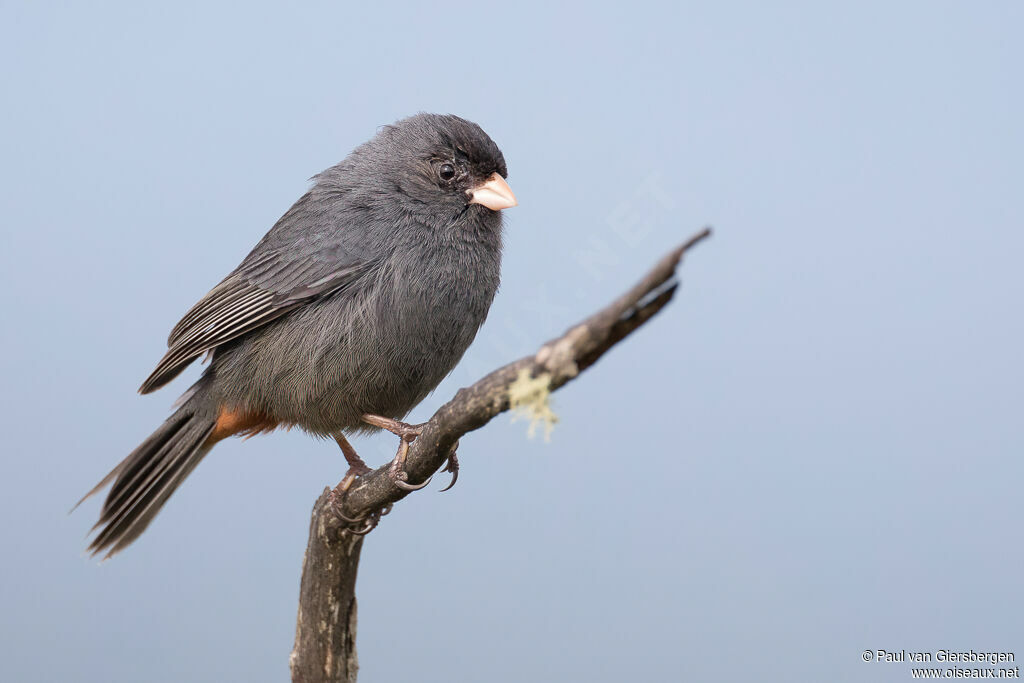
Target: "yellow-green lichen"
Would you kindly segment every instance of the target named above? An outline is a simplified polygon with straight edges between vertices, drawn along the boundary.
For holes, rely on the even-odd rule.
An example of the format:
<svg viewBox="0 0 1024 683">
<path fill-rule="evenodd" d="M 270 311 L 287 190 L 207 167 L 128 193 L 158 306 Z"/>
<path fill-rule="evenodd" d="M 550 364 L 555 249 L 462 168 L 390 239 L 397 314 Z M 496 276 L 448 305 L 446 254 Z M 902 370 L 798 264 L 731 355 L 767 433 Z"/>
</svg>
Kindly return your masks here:
<svg viewBox="0 0 1024 683">
<path fill-rule="evenodd" d="M 530 369 L 521 369 L 515 381 L 509 387 L 508 391 L 513 422 L 523 418 L 529 419 L 528 438 L 534 438 L 538 425 L 543 424 L 545 441 L 550 441 L 550 436 L 559 417 L 552 411 L 550 403 L 550 382 L 552 378 L 550 373 L 542 373 L 536 377 L 531 377 Z"/>
</svg>

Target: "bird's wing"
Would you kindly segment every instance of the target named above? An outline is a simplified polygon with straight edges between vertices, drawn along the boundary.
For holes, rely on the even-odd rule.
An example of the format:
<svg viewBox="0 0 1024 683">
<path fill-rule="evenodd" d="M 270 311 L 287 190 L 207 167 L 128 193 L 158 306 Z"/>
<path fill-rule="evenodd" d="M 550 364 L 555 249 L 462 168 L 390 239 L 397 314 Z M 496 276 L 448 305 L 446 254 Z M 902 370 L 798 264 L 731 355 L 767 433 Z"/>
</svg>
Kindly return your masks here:
<svg viewBox="0 0 1024 683">
<path fill-rule="evenodd" d="M 349 287 L 374 268 L 378 261 L 363 254 L 357 254 L 336 243 L 324 248 L 317 244 L 320 234 L 307 241 L 310 255 L 300 256 L 284 245 L 277 249 L 265 238 L 240 266 L 191 308 L 169 334 L 167 352 L 140 388 L 140 393 L 149 393 L 169 382 L 194 360 L 205 352 L 254 330 L 311 301 Z"/>
</svg>

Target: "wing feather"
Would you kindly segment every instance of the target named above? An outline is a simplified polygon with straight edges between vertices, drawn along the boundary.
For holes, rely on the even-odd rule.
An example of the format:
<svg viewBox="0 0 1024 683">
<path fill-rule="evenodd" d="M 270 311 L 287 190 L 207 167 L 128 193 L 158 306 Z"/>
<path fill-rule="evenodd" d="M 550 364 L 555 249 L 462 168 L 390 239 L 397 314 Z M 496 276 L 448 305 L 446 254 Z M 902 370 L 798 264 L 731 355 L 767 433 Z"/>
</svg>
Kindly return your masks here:
<svg viewBox="0 0 1024 683">
<path fill-rule="evenodd" d="M 315 186 L 294 204 L 234 271 L 191 308 L 173 328 L 168 338 L 168 351 L 140 388 L 140 393 L 148 393 L 169 382 L 194 360 L 210 350 L 240 337 L 314 300 L 352 286 L 381 263 L 376 254 L 360 244 L 366 239 L 364 231 L 344 229 L 352 220 L 347 216 L 344 193 L 331 188 Z"/>
<path fill-rule="evenodd" d="M 274 260 L 261 255 L 250 272 L 247 261 L 190 309 L 172 331 L 168 340 L 168 351 L 139 389 L 141 393 L 149 393 L 170 381 L 194 360 L 209 350 L 233 340 L 266 324 L 302 305 L 351 285 L 374 266 L 375 261 L 360 258 L 331 260 L 316 258 L 297 263 L 278 253 L 275 270 L 272 264 Z"/>
</svg>

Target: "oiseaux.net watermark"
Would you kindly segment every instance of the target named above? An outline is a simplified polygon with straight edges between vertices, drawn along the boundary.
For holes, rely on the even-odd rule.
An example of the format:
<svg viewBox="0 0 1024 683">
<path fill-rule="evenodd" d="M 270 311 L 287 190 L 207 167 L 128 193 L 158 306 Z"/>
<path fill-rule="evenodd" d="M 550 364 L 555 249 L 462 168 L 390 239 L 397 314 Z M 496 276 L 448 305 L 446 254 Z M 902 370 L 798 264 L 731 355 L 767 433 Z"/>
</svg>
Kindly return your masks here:
<svg viewBox="0 0 1024 683">
<path fill-rule="evenodd" d="M 863 651 L 861 657 L 864 662 L 883 663 L 900 663 L 909 665 L 911 677 L 917 679 L 1020 679 L 1020 668 L 1015 663 L 1015 653 L 1007 651 L 951 650 L 943 649 L 931 651 L 868 649 Z"/>
</svg>

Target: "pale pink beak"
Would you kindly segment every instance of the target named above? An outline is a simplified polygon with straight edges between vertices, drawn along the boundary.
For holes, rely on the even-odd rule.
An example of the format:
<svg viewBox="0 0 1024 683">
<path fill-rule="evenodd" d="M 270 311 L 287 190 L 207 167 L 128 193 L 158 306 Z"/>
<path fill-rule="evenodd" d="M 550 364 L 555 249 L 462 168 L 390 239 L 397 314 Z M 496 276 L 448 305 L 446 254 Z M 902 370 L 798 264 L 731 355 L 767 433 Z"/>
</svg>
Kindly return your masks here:
<svg viewBox="0 0 1024 683">
<path fill-rule="evenodd" d="M 485 182 L 469 191 L 471 198 L 469 203 L 476 203 L 494 211 L 498 211 L 507 208 L 517 206 L 517 201 L 511 189 L 504 179 L 496 171 Z"/>
</svg>

